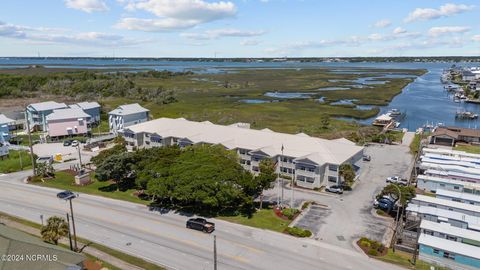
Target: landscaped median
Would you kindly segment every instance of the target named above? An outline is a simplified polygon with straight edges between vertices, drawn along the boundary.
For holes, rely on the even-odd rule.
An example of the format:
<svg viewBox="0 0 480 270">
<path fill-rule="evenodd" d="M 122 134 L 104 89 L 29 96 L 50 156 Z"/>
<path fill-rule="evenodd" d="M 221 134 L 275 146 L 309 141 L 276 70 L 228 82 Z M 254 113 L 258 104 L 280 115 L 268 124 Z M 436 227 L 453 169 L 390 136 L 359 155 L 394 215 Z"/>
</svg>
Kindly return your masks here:
<svg viewBox="0 0 480 270">
<path fill-rule="evenodd" d="M 392 249 L 386 247 L 381 243 L 377 241 L 363 237 L 357 241 L 357 244 L 369 257 L 386 262 L 398 265 L 404 267 L 408 269 L 423 270 L 431 270 L 433 265 L 423 261 L 417 259 L 414 265 L 412 259 L 413 255 L 402 251 L 396 250 L 394 253 Z M 448 270 L 448 268 L 441 267 L 435 266 L 435 270 Z"/>
</svg>

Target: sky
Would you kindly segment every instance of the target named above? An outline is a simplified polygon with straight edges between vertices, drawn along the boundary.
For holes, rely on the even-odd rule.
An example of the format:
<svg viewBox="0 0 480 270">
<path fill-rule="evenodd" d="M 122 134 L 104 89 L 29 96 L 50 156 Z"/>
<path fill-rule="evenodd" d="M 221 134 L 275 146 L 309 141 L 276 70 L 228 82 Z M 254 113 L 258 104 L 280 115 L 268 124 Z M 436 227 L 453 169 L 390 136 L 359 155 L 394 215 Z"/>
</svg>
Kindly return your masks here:
<svg viewBox="0 0 480 270">
<path fill-rule="evenodd" d="M 450 1 L 424 0 L 257 0 L 35 0 L 2 0 L 0 11 L 0 57 L 18 56 L 113 57 L 324 57 L 383 56 L 480 56 L 480 0 Z"/>
</svg>

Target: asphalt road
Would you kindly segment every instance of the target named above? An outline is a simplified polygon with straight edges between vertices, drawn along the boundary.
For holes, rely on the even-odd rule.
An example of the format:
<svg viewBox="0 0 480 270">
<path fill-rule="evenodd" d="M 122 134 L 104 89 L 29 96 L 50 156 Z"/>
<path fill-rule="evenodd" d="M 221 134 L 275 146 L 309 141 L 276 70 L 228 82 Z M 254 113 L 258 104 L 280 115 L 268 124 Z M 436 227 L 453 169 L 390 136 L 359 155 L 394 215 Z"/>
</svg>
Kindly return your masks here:
<svg viewBox="0 0 480 270">
<path fill-rule="evenodd" d="M 387 243 L 388 238 L 387 229 L 392 226 L 393 219 L 378 218 L 372 214 L 372 205 L 374 196 L 386 185 L 385 180 L 388 176 L 396 175 L 404 177 L 408 177 L 412 163 L 412 157 L 409 151 L 409 147 L 405 145 L 379 145 L 375 144 L 365 148 L 365 153 L 373 159 L 369 162 L 363 162 L 357 183 L 352 191 L 345 192 L 341 195 L 308 191 L 295 188 L 295 206 L 299 207 L 302 202 L 312 200 L 329 208 L 315 208 L 312 213 L 307 213 L 304 220 L 299 221 L 300 226 L 312 230 L 319 242 L 333 245 L 352 250 L 356 250 L 354 242 L 362 236 Z M 265 192 L 265 198 L 273 202 L 277 200 L 278 189 L 272 189 Z M 291 190 L 286 186 L 284 192 L 286 203 L 290 205 Z"/>
<path fill-rule="evenodd" d="M 74 212 L 78 235 L 82 237 L 165 266 L 171 269 L 213 269 L 213 236 L 185 228 L 185 222 L 189 217 L 170 212 L 164 213 L 153 211 L 142 205 L 83 194 L 74 201 Z M 218 255 L 218 269 L 274 269 L 279 270 L 306 269 L 353 269 L 357 270 L 384 269 L 401 269 L 401 268 L 372 259 L 357 251 L 310 239 L 299 239 L 279 233 L 239 225 L 219 220 L 213 220 L 216 224 Z M 45 219 L 53 215 L 65 215 L 68 211 L 68 203 L 55 197 L 58 190 L 24 184 L 22 180 L 29 172 L 23 172 L 14 174 L 0 176 L 0 211 L 39 223 L 41 214 Z"/>
</svg>

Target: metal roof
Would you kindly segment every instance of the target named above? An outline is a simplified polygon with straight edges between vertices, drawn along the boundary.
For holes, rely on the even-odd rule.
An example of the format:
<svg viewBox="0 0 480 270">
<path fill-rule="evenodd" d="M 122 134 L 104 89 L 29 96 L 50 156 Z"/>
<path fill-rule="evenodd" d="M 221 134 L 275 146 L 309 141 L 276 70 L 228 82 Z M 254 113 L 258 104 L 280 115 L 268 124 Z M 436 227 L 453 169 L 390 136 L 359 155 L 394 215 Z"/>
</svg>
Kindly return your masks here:
<svg viewBox="0 0 480 270">
<path fill-rule="evenodd" d="M 423 154 L 424 153 L 433 153 L 445 155 L 463 157 L 467 157 L 480 159 L 480 154 L 476 154 L 468 153 L 463 151 L 453 150 L 441 148 L 428 148 L 426 147 L 422 149 Z"/>
<path fill-rule="evenodd" d="M 437 198 L 442 197 L 451 198 L 455 198 L 463 200 L 472 201 L 478 203 L 480 203 L 480 195 L 477 195 L 468 193 L 458 192 L 441 189 L 437 189 L 436 194 L 436 196 Z"/>
<path fill-rule="evenodd" d="M 244 128 L 191 121 L 183 119 L 160 118 L 131 126 L 125 129 L 138 133 L 144 132 L 155 133 L 165 138 L 167 137 L 186 138 L 195 143 L 202 142 L 212 144 L 220 144 L 230 149 L 240 148 L 249 150 L 261 151 L 271 156 L 281 155 L 283 146 L 283 155 L 297 158 L 306 157 L 320 165 L 325 163 L 340 164 L 348 160 L 364 149 L 347 140 L 329 140 L 312 137 L 308 137 L 290 134 Z"/>
<path fill-rule="evenodd" d="M 430 215 L 431 216 L 441 217 L 450 219 L 458 221 L 464 222 L 468 224 L 468 228 L 475 228 L 475 230 L 480 230 L 480 217 L 477 217 L 453 211 L 428 206 L 413 204 L 408 204 L 406 211 L 408 212 L 412 212 Z"/>
<path fill-rule="evenodd" d="M 149 110 L 141 106 L 137 103 L 135 103 L 133 104 L 122 105 L 111 111 L 110 110 L 109 114 L 118 115 L 126 115 L 138 113 L 143 112 L 149 112 Z"/>
<path fill-rule="evenodd" d="M 480 184 L 476 183 L 472 183 L 470 182 L 452 179 L 448 178 L 438 177 L 427 175 L 418 175 L 417 177 L 417 181 L 419 180 L 436 182 L 441 183 L 446 183 L 455 185 L 459 185 L 468 188 L 473 189 L 480 190 Z"/>
<path fill-rule="evenodd" d="M 475 213 L 477 213 L 477 215 L 480 215 L 480 206 L 466 203 L 458 202 L 446 199 L 442 199 L 423 195 L 416 195 L 415 197 L 411 199 L 412 204 L 413 203 L 418 202 L 416 201 L 431 204 L 438 205 L 464 210 Z"/>
<path fill-rule="evenodd" d="M 51 114 L 47 115 L 46 119 L 47 121 L 56 120 L 70 119 L 81 118 L 86 118 L 91 116 L 89 115 L 79 108 L 66 108 L 68 109 L 64 109 L 54 110 Z"/>
<path fill-rule="evenodd" d="M 441 238 L 425 234 L 421 234 L 419 238 L 418 243 L 424 245 L 434 248 L 452 252 L 453 253 L 458 254 L 477 259 L 480 259 L 480 247 L 475 246 L 454 241 Z"/>
<path fill-rule="evenodd" d="M 440 222 L 435 222 L 427 220 L 422 220 L 420 226 L 420 228 L 432 231 L 446 234 L 459 237 L 466 239 L 478 241 L 480 242 L 480 232 L 462 228 L 453 226 L 448 223 Z"/>
<path fill-rule="evenodd" d="M 65 108 L 69 107 L 64 103 L 58 103 L 54 101 L 48 101 L 46 102 L 36 103 L 28 105 L 37 111 L 45 111 L 57 109 Z"/>
</svg>

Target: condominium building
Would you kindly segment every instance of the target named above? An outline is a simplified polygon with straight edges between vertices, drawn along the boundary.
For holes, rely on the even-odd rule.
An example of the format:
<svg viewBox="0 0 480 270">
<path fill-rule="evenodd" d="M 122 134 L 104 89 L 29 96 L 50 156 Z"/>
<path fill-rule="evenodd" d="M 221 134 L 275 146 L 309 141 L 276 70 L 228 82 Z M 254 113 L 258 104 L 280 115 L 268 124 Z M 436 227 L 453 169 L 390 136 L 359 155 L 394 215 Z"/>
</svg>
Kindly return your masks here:
<svg viewBox="0 0 480 270">
<path fill-rule="evenodd" d="M 57 109 L 64 109 L 69 107 L 64 103 L 59 103 L 52 101 L 48 101 L 46 102 L 36 103 L 28 105 L 26 109 L 26 119 L 30 125 L 30 129 L 35 130 L 46 131 L 47 129 L 46 116 L 50 114 Z"/>
<path fill-rule="evenodd" d="M 364 148 L 346 139 L 329 140 L 311 137 L 303 133 L 295 134 L 297 135 L 274 132 L 268 129 L 260 130 L 250 129 L 248 125 L 244 123 L 227 126 L 213 124 L 207 121 L 203 122 L 188 121 L 182 118 L 175 119 L 167 118 L 161 118 L 127 127 L 119 131 L 130 147 L 145 148 L 178 145 L 182 147 L 197 144 L 204 144 L 221 145 L 228 149 L 236 151 L 239 156 L 239 162 L 244 168 L 255 174 L 259 172 L 259 162 L 264 159 L 272 159 L 277 165 L 277 172 L 293 178 L 298 186 L 312 189 L 327 185 L 340 184 L 341 180 L 339 176 L 339 166 L 344 163 L 354 164 L 361 161 Z"/>
<path fill-rule="evenodd" d="M 73 104 L 68 107 L 73 108 L 78 108 L 83 110 L 83 111 L 89 115 L 87 122 L 90 125 L 94 125 L 99 123 L 100 122 L 100 118 L 101 108 L 100 104 L 96 102 L 78 102 L 80 103 Z"/>
<path fill-rule="evenodd" d="M 116 133 L 120 130 L 129 126 L 141 123 L 148 121 L 150 117 L 149 110 L 141 106 L 137 103 L 134 104 L 122 105 L 118 107 L 114 110 L 108 113 L 109 117 L 109 128 L 112 133 Z"/>
</svg>

